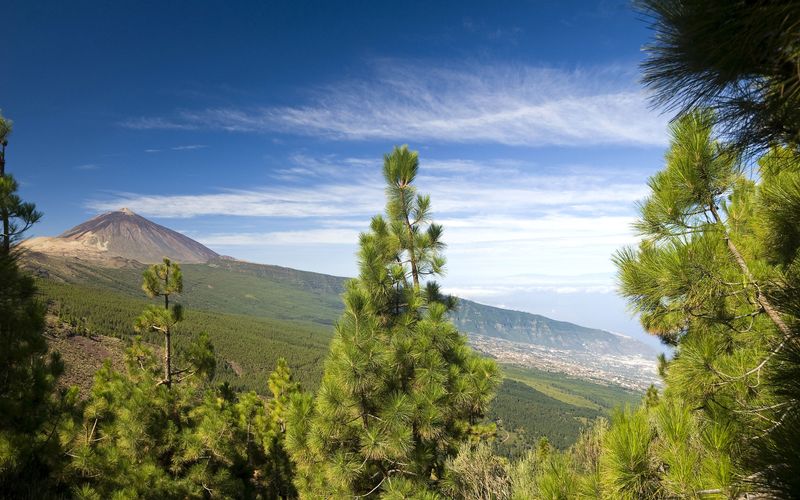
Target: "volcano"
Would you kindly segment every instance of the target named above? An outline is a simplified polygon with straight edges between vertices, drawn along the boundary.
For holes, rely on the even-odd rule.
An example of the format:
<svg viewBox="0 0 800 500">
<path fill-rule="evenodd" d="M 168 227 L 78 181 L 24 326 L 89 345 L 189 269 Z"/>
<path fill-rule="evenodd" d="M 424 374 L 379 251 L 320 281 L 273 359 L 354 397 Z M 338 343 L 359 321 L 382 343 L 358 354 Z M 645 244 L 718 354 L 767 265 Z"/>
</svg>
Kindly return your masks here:
<svg viewBox="0 0 800 500">
<path fill-rule="evenodd" d="M 153 222 L 125 208 L 116 211 L 110 212 L 99 215 L 66 231 L 57 237 L 46 237 L 34 238 L 25 242 L 23 246 L 30 251 L 99 261 L 117 258 L 131 259 L 145 264 L 161 262 L 163 258 L 167 257 L 182 263 L 205 263 L 220 256 L 217 253 L 187 236 Z"/>
</svg>

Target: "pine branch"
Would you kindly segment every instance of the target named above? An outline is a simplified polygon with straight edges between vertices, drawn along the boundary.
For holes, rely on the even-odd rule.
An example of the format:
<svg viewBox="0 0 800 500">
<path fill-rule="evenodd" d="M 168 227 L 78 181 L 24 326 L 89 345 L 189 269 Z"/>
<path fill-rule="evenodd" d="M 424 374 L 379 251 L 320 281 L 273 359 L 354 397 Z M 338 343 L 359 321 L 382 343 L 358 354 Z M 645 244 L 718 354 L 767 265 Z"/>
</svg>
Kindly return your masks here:
<svg viewBox="0 0 800 500">
<path fill-rule="evenodd" d="M 788 326 L 783 320 L 780 315 L 763 294 L 760 287 L 754 278 L 746 262 L 736 246 L 731 239 L 718 212 L 715 203 L 710 203 L 709 207 L 715 221 L 722 229 L 727 246 L 740 268 L 742 272 L 750 283 L 752 283 L 756 290 L 756 300 L 780 331 L 785 338 L 790 338 L 792 334 Z"/>
</svg>

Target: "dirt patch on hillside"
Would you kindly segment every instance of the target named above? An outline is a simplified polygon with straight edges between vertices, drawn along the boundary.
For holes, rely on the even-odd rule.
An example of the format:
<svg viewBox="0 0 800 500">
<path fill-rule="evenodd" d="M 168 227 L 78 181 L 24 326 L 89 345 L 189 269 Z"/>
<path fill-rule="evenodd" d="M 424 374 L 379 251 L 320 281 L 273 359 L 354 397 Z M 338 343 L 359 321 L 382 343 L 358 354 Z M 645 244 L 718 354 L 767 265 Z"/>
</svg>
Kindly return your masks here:
<svg viewBox="0 0 800 500">
<path fill-rule="evenodd" d="M 68 325 L 58 320 L 55 316 L 48 315 L 45 337 L 51 351 L 56 351 L 61 355 L 65 370 L 58 382 L 59 387 L 68 387 L 75 385 L 79 387 L 82 399 L 87 397 L 91 389 L 95 372 L 101 368 L 106 361 L 110 362 L 113 368 L 120 371 L 124 370 L 124 358 L 125 342 L 121 339 L 97 335 L 89 336 L 76 335 Z"/>
</svg>

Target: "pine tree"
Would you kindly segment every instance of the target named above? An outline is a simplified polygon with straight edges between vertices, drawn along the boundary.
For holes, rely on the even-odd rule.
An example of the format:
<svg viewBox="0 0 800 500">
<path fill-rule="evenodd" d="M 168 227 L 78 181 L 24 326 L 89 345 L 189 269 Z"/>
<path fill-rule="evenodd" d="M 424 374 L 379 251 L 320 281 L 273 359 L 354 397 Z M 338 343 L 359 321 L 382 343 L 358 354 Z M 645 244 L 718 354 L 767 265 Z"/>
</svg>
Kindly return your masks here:
<svg viewBox="0 0 800 500">
<path fill-rule="evenodd" d="M 12 130 L 13 121 L 4 118 L 0 111 L 0 180 L 3 184 L 0 187 L 0 196 L 2 196 L 2 202 L 0 208 L 0 219 L 2 219 L 2 253 L 8 254 L 10 250 L 9 206 L 11 204 L 6 200 L 7 196 L 5 191 L 12 192 L 16 191 L 16 186 L 6 186 L 5 161 L 6 149 L 8 142 L 8 137 Z"/>
<path fill-rule="evenodd" d="M 13 244 L 21 238 L 24 233 L 40 220 L 42 214 L 36 211 L 34 204 L 22 201 L 16 193 L 18 189 L 18 184 L 12 176 L 6 173 L 6 150 L 8 143 L 8 138 L 12 130 L 12 122 L 0 114 L 0 218 L 2 222 L 2 235 L 0 235 L 0 252 L 5 255 L 9 255 Z"/>
<path fill-rule="evenodd" d="M 798 50 L 800 10 L 797 2 L 646 0 L 640 5 L 652 17 L 656 35 L 644 67 L 644 82 L 655 91 L 656 101 L 686 111 L 697 105 L 711 107 L 717 114 L 716 126 L 729 136 L 738 150 L 769 151 L 760 161 L 759 183 L 739 179 L 729 192 L 728 233 L 724 237 L 741 273 L 708 272 L 697 279 L 729 285 L 729 291 L 750 300 L 750 305 L 731 306 L 734 299 L 720 300 L 721 292 L 706 288 L 717 310 L 696 308 L 688 315 L 673 307 L 672 330 L 682 316 L 685 324 L 679 340 L 679 355 L 674 362 L 662 363 L 662 371 L 668 382 L 668 391 L 692 395 L 692 404 L 702 401 L 704 411 L 719 430 L 732 425 L 745 440 L 729 454 L 747 470 L 738 474 L 747 479 L 746 488 L 758 488 L 779 497 L 800 497 L 800 429 L 800 345 L 797 319 L 800 314 L 798 260 L 800 193 L 798 176 L 800 132 L 800 54 Z M 710 262 L 712 249 L 719 250 L 707 239 L 673 260 L 689 260 Z M 669 275 L 641 274 L 642 281 L 660 279 L 661 284 L 671 283 Z M 674 290 L 664 296 L 664 304 L 685 302 Z M 666 267 L 666 260 L 653 255 L 649 262 L 657 267 Z M 685 390 L 704 376 L 706 381 L 692 391 Z M 655 292 L 641 293 L 656 301 Z M 766 312 L 773 325 L 763 320 Z"/>
<path fill-rule="evenodd" d="M 797 215 L 800 208 L 800 159 L 795 150 L 785 147 L 775 147 L 760 160 L 759 213 L 758 236 L 768 263 L 780 269 L 779 277 L 768 284 L 766 291 L 779 309 L 788 319 L 791 330 L 760 364 L 764 382 L 771 387 L 776 399 L 767 412 L 759 411 L 772 422 L 766 431 L 753 441 L 754 450 L 747 458 L 758 473 L 752 480 L 762 488 L 785 498 L 800 496 L 800 383 L 800 331 L 797 326 L 800 315 L 800 220 Z"/>
<path fill-rule="evenodd" d="M 444 463 L 476 431 L 500 378 L 494 362 L 480 358 L 469 349 L 464 338 L 448 320 L 446 314 L 455 304 L 454 299 L 442 295 L 434 281 L 422 282 L 443 272 L 441 227 L 430 222 L 430 198 L 417 194 L 413 184 L 419 167 L 417 154 L 402 146 L 384 157 L 384 176 L 387 183 L 387 217 L 374 216 L 369 231 L 360 236 L 359 277 L 348 282 L 344 296 L 345 311 L 337 324 L 319 391 L 313 401 L 309 395 L 294 397 L 287 434 L 287 445 L 298 467 L 298 491 L 308 497 L 338 497 L 344 495 L 364 495 L 382 491 L 391 497 L 414 491 L 421 495 L 432 493 L 444 473 Z"/>
<path fill-rule="evenodd" d="M 163 383 L 171 386 L 173 373 L 171 365 L 172 360 L 171 335 L 175 325 L 183 319 L 183 310 L 180 304 L 173 304 L 170 309 L 170 296 L 181 293 L 183 288 L 182 273 L 178 264 L 171 262 L 169 258 L 164 258 L 163 263 L 152 265 L 144 272 L 142 288 L 147 295 L 152 298 L 159 297 L 164 297 L 164 307 L 149 306 L 145 312 L 137 318 L 135 325 L 136 331 L 154 331 L 164 335 L 164 359 L 163 366 L 164 374 Z"/>
<path fill-rule="evenodd" d="M 781 373 L 790 373 L 798 364 L 788 358 L 796 341 L 797 308 L 791 306 L 798 277 L 791 273 L 796 251 L 795 213 L 786 202 L 799 203 L 800 197 L 790 173 L 792 152 L 773 152 L 762 159 L 760 183 L 747 178 L 738 167 L 737 158 L 713 138 L 713 114 L 695 111 L 672 126 L 673 141 L 666 157 L 666 168 L 651 179 L 652 193 L 641 206 L 641 219 L 636 225 L 643 239 L 638 249 L 627 249 L 617 254 L 621 291 L 640 314 L 643 326 L 677 349 L 672 360 L 661 362 L 667 387 L 658 401 L 650 401 L 640 413 L 649 414 L 651 439 L 649 463 L 663 463 L 655 490 L 668 495 L 689 496 L 702 492 L 733 495 L 740 491 L 769 491 L 775 488 L 774 472 L 784 466 L 782 476 L 791 477 L 795 466 L 784 455 L 791 447 L 787 425 L 797 414 L 796 391 L 778 382 Z M 620 426 L 629 426 L 643 418 L 638 413 L 619 418 Z M 623 454 L 625 446 L 619 445 L 614 453 Z M 606 485 L 628 483 L 614 480 Z M 610 436 L 618 436 L 613 425 Z M 686 414 L 686 407 L 697 410 Z"/>
<path fill-rule="evenodd" d="M 69 410 L 77 393 L 73 390 L 62 394 L 55 394 L 55 382 L 64 368 L 57 354 L 49 354 L 43 333 L 45 308 L 37 299 L 34 279 L 21 271 L 18 264 L 19 252 L 14 244 L 41 216 L 32 203 L 23 203 L 16 193 L 17 183 L 5 170 L 5 150 L 11 123 L 0 116 L 0 213 L 3 224 L 2 243 L 0 247 L 0 351 L 0 491 L 4 495 L 24 497 L 47 496 L 50 488 L 56 488 L 61 465 L 60 432 L 69 418 Z"/>
<path fill-rule="evenodd" d="M 297 497 L 292 482 L 292 465 L 283 446 L 282 422 L 285 416 L 287 402 L 298 390 L 285 363 L 281 362 L 269 379 L 273 397 L 267 404 L 254 392 L 238 393 L 210 384 L 214 371 L 214 349 L 206 335 L 199 335 L 184 352 L 184 373 L 192 375 L 173 380 L 172 386 L 163 383 L 162 368 L 152 350 L 137 339 L 127 351 L 125 372 L 116 372 L 108 363 L 96 374 L 93 388 L 84 409 L 82 426 L 73 435 L 68 447 L 73 494 L 81 498 L 263 498 L 272 499 Z"/>
<path fill-rule="evenodd" d="M 651 384 L 648 389 L 645 395 L 644 403 L 647 408 L 651 408 L 657 406 L 659 402 L 659 397 L 658 390 L 655 385 Z"/>
<path fill-rule="evenodd" d="M 774 144 L 800 144 L 800 52 L 799 48 L 800 5 L 792 1 L 698 0 L 643 0 L 637 5 L 651 19 L 654 32 L 653 42 L 644 47 L 648 57 L 643 66 L 643 82 L 653 91 L 656 103 L 677 109 L 681 115 L 698 106 L 710 108 L 716 112 L 719 127 L 728 134 L 739 148 L 763 151 Z"/>
<path fill-rule="evenodd" d="M 269 419 L 268 430 L 265 434 L 263 445 L 269 457 L 269 474 L 268 483 L 275 498 L 294 498 L 298 495 L 293 483 L 295 468 L 285 446 L 286 424 L 293 395 L 300 394 L 300 386 L 294 379 L 285 358 L 279 358 L 276 368 L 270 375 L 268 382 L 268 386 L 272 396 L 267 405 L 267 412 Z"/>
<path fill-rule="evenodd" d="M 648 415 L 645 409 L 633 410 L 627 408 L 618 412 L 613 416 L 612 424 L 604 439 L 605 449 L 600 458 L 600 468 L 603 491 L 611 497 L 628 500 L 659 498 L 660 487 L 658 473 L 650 453 L 650 448 L 654 439 L 654 432 L 648 421 Z"/>
</svg>

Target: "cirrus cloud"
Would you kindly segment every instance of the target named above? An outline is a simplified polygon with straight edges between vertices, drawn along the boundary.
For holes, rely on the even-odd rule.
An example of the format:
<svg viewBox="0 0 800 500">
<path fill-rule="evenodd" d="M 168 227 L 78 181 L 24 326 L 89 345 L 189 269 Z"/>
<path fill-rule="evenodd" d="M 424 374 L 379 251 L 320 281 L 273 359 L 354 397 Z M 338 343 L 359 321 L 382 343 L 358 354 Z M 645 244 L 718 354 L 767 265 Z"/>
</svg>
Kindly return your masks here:
<svg viewBox="0 0 800 500">
<path fill-rule="evenodd" d="M 263 132 L 307 135 L 336 140 L 391 140 L 494 143 L 517 146 L 583 146 L 609 144 L 643 146 L 664 146 L 666 120 L 648 108 L 646 97 L 635 84 L 630 70 L 618 67 L 567 70 L 515 65 L 477 65 L 433 66 L 390 60 L 372 64 L 373 71 L 363 78 L 338 82 L 312 90 L 307 103 L 293 106 L 254 107 L 248 106 L 183 110 L 171 116 L 141 117 L 126 120 L 121 125 L 135 129 L 199 130 L 205 129 L 257 133 Z"/>
</svg>

